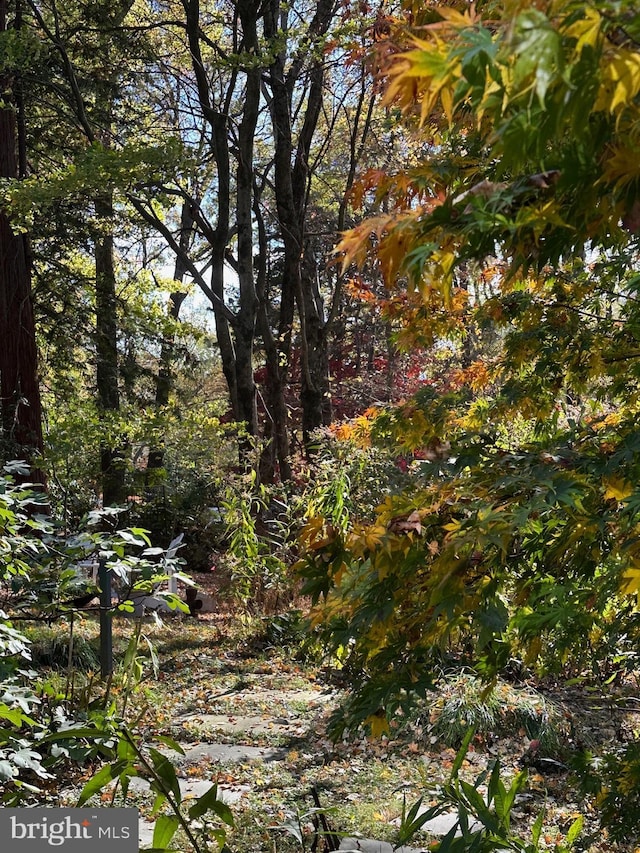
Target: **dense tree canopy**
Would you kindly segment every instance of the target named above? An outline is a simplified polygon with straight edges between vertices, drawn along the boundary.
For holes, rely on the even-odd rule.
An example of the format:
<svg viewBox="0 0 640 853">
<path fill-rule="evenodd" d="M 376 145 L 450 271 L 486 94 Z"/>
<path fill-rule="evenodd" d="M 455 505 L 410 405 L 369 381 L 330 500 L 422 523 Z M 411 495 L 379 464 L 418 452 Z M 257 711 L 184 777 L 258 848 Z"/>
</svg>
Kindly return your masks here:
<svg viewBox="0 0 640 853">
<path fill-rule="evenodd" d="M 366 49 L 380 21 L 375 8 L 361 4 L 356 15 L 349 3 L 250 6 L 232 3 L 132 3 L 62 4 L 53 1 L 9 4 L 6 65 L 24 93 L 23 113 L 25 170 L 21 181 L 6 183 L 4 197 L 16 226 L 31 228 L 34 259 L 35 306 L 45 358 L 43 370 L 58 402 L 73 399 L 79 381 L 88 388 L 103 424 L 102 486 L 107 502 L 123 502 L 121 464 L 128 456 L 123 425 L 128 404 L 165 406 L 172 401 L 172 358 L 181 356 L 175 329 L 187 291 L 199 288 L 214 318 L 217 354 L 228 392 L 228 418 L 244 425 L 243 464 L 251 463 L 257 443 L 262 477 L 290 479 L 292 449 L 313 447 L 312 431 L 331 422 L 333 391 L 341 414 L 342 378 L 354 379 L 353 367 L 341 373 L 342 347 L 353 333 L 358 349 L 357 370 L 379 358 L 397 362 L 390 340 L 391 323 L 349 317 L 353 303 L 345 278 L 329 260 L 339 232 L 354 222 L 351 192 L 357 170 L 391 159 L 403 149 L 387 110 L 380 109 Z M 171 294 L 165 318 L 158 308 Z"/>
<path fill-rule="evenodd" d="M 373 523 L 334 523 L 319 514 L 307 524 L 306 587 L 325 602 L 319 612 L 343 647 L 355 642 L 353 660 L 363 679 L 345 721 L 366 719 L 378 730 L 399 702 L 429 686 L 448 648 L 474 648 L 469 660 L 490 680 L 511 661 L 552 668 L 591 666 L 602 652 L 603 635 L 618 637 L 634 660 L 638 639 L 634 597 L 639 588 L 637 528 L 640 436 L 637 425 L 638 375 L 638 174 L 634 151 L 640 124 L 640 19 L 633 4 L 490 3 L 413 5 L 410 22 L 389 20 L 389 36 L 379 46 L 379 61 L 386 80 L 386 103 L 401 110 L 422 153 L 416 166 L 381 178 L 375 189 L 387 208 L 346 234 L 341 245 L 344 269 L 373 257 L 389 289 L 387 310 L 403 305 L 403 345 L 432 344 L 438 349 L 462 338 L 469 356 L 441 387 L 428 386 L 399 407 L 379 411 L 359 436 L 413 456 L 414 487 L 387 499 Z"/>
<path fill-rule="evenodd" d="M 292 600 L 300 588 L 313 599 L 312 629 L 323 634 L 352 691 L 333 719 L 335 735 L 365 725 L 375 736 L 387 732 L 447 666 L 471 668 L 490 689 L 503 674 L 550 674 L 603 682 L 637 672 L 640 664 L 640 164 L 640 12 L 630 0 L 515 0 L 368 2 L 309 0 L 0 0 L 0 468 L 1 586 L 9 607 L 28 598 L 30 618 L 67 618 L 88 581 L 77 573 L 83 553 L 155 582 L 157 561 L 173 560 L 181 533 L 192 569 L 222 563 L 243 607 Z M 607 765 L 613 787 L 591 786 L 619 838 L 637 819 L 621 820 L 621 793 L 640 799 L 638 744 L 629 744 L 628 755 Z M 51 520 L 31 519 L 35 496 L 11 479 L 30 476 L 16 456 L 40 460 L 49 480 Z M 32 724 L 16 703 L 1 707 L 0 753 Z M 110 536 L 119 504 L 137 526 Z M 105 529 L 75 536 L 84 516 Z M 89 789 L 116 778 L 117 760 Z M 149 545 L 147 526 L 172 555 Z M 22 772 L 0 761 L 10 782 Z M 129 759 L 136 748 L 113 735 Z"/>
</svg>

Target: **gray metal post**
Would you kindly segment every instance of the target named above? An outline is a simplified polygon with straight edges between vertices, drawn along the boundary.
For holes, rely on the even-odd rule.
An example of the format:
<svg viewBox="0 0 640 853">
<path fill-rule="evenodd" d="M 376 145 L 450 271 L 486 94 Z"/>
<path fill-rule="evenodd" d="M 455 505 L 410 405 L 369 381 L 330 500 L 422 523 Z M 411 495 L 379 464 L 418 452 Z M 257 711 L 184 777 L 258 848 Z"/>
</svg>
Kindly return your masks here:
<svg viewBox="0 0 640 853">
<path fill-rule="evenodd" d="M 111 570 L 107 568 L 106 557 L 101 557 L 99 562 L 98 577 L 100 592 L 100 653 L 101 673 L 104 678 L 113 673 L 113 646 L 111 609 L 112 605 Z"/>
</svg>

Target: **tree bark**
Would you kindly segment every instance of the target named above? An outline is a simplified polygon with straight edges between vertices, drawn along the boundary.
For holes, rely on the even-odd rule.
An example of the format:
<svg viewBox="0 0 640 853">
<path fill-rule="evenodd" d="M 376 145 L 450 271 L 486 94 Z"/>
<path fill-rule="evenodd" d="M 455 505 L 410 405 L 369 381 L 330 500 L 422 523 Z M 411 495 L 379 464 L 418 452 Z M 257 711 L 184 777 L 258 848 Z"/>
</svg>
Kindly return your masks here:
<svg viewBox="0 0 640 853">
<path fill-rule="evenodd" d="M 99 409 L 109 432 L 109 413 L 119 413 L 120 399 L 118 380 L 117 319 L 116 277 L 114 264 L 113 207 L 113 195 L 107 192 L 95 200 L 94 205 L 98 220 L 94 246 L 96 281 L 96 375 Z M 121 442 L 115 440 L 115 435 L 102 441 L 100 453 L 103 499 L 103 506 L 119 505 L 126 496 L 124 492 L 125 467 L 124 450 Z"/>
<path fill-rule="evenodd" d="M 173 364 L 175 357 L 175 334 L 173 325 L 171 329 L 162 339 L 156 386 L 155 402 L 157 409 L 168 406 L 174 382 L 173 371 Z M 176 254 L 173 281 L 183 282 L 187 269 L 184 259 L 189 251 L 194 224 L 192 204 L 185 200 L 182 207 L 178 244 L 180 251 Z M 145 475 L 145 493 L 147 498 L 152 498 L 162 483 L 162 474 L 164 467 L 165 449 L 163 440 L 158 446 L 150 446 Z M 171 322 L 176 324 L 179 319 L 180 309 L 186 297 L 182 291 L 174 291 L 169 295 L 168 315 Z"/>
<path fill-rule="evenodd" d="M 248 58 L 254 58 L 253 67 L 248 64 L 242 117 L 238 131 L 238 159 L 236 177 L 236 213 L 238 250 L 237 267 L 239 294 L 239 308 L 235 332 L 236 354 L 236 382 L 240 420 L 245 424 L 248 434 L 254 437 L 258 435 L 257 401 L 254 377 L 254 353 L 258 300 L 255 284 L 253 262 L 254 239 L 253 228 L 254 143 L 260 103 L 261 71 L 255 59 L 259 51 L 257 27 L 257 5 L 251 0 L 239 0 L 237 7 L 242 30 L 242 41 L 244 52 Z"/>
<path fill-rule="evenodd" d="M 270 483 L 275 480 L 277 471 L 282 481 L 290 480 L 292 475 L 290 456 L 288 413 L 285 397 L 285 370 L 276 338 L 270 325 L 267 274 L 268 243 L 264 219 L 260 206 L 260 194 L 257 187 L 254 196 L 254 213 L 257 227 L 259 248 L 256 275 L 256 287 L 259 301 L 258 314 L 258 329 L 263 341 L 266 365 L 265 396 L 266 419 L 264 429 L 266 442 L 260 457 L 260 482 Z"/>
<path fill-rule="evenodd" d="M 322 300 L 317 281 L 317 273 L 315 260 L 309 251 L 304 258 L 300 289 L 300 314 L 304 316 L 301 367 L 301 396 L 303 441 L 308 454 L 312 454 L 316 448 L 313 433 L 320 427 L 330 425 L 332 417 L 329 384 L 329 369 L 327 325 Z"/>
<path fill-rule="evenodd" d="M 183 0 L 186 18 L 186 31 L 200 106 L 204 117 L 211 129 L 211 146 L 216 164 L 217 188 L 217 220 L 215 228 L 205 235 L 211 247 L 212 257 L 211 292 L 210 297 L 215 318 L 217 339 L 233 417 L 237 421 L 243 421 L 243 413 L 239 397 L 237 373 L 236 330 L 236 318 L 230 319 L 225 297 L 225 262 L 230 235 L 231 199 L 231 170 L 229 136 L 229 111 L 238 71 L 232 70 L 228 83 L 224 103 L 216 105 L 213 99 L 200 48 L 200 0 Z"/>
<path fill-rule="evenodd" d="M 0 455 L 4 461 L 13 458 L 25 458 L 29 463 L 36 463 L 43 450 L 42 417 L 37 365 L 37 350 L 32 299 L 28 241 L 27 236 L 12 229 L 7 211 L 0 209 L 0 402 L 2 433 Z M 11 74 L 2 74 L 0 78 L 0 90 L 3 94 L 0 104 L 0 178 L 18 178 L 18 139 L 15 108 L 10 98 L 15 82 Z M 0 0 L 0 33 L 7 30 L 7 0 Z M 44 483 L 44 475 L 37 469 L 32 472 L 32 479 Z"/>
<path fill-rule="evenodd" d="M 311 437 L 313 430 L 330 421 L 325 409 L 330 405 L 327 342 L 324 314 L 319 291 L 316 286 L 315 265 L 312 259 L 304 257 L 305 236 L 304 225 L 308 203 L 309 161 L 311 147 L 323 102 L 324 68 L 321 52 L 311 63 L 310 83 L 305 112 L 294 155 L 291 98 L 292 87 L 307 57 L 298 56 L 285 76 L 284 53 L 275 55 L 270 71 L 272 97 L 271 108 L 275 146 L 275 183 L 276 203 L 284 250 L 284 262 L 280 322 L 280 363 L 286 366 L 290 358 L 291 332 L 293 320 L 293 306 L 297 303 L 301 329 L 301 400 L 304 444 L 308 452 L 312 451 Z M 309 26 L 308 52 L 315 50 L 328 29 L 335 11 L 334 0 L 320 0 Z M 271 0 L 265 23 L 266 36 L 276 39 L 281 25 L 281 8 L 279 0 Z"/>
<path fill-rule="evenodd" d="M 158 374 L 156 380 L 156 393 L 155 398 L 156 406 L 163 407 L 168 405 L 173 384 L 172 366 L 175 354 L 175 335 L 173 331 L 168 335 L 164 335 L 162 340 Z M 192 235 L 194 222 L 192 205 L 186 200 L 182 207 L 179 240 L 180 253 L 176 255 L 174 270 L 174 280 L 182 283 L 187 270 L 184 261 L 184 255 L 188 253 Z M 168 314 L 171 321 L 178 322 L 180 309 L 187 295 L 180 291 L 170 293 Z"/>
<path fill-rule="evenodd" d="M 221 308 L 225 303 L 225 263 L 230 231 L 231 185 L 231 174 L 228 137 L 228 116 L 223 112 L 216 112 L 212 119 L 212 141 L 217 167 L 218 182 L 217 205 L 217 221 L 215 229 L 210 238 L 212 253 L 211 289 L 219 301 L 213 303 L 217 339 L 221 357 L 223 371 L 227 384 L 233 418 L 240 421 L 240 412 L 236 374 L 236 358 L 231 323 Z"/>
</svg>

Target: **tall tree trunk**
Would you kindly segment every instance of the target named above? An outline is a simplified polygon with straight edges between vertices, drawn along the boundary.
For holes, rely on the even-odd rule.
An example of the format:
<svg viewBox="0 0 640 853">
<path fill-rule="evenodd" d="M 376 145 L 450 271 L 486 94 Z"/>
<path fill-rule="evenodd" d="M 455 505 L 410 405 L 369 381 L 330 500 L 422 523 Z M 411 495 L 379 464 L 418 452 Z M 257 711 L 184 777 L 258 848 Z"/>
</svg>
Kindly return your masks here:
<svg viewBox="0 0 640 853">
<path fill-rule="evenodd" d="M 200 47 L 200 0 L 183 0 L 186 19 L 186 31 L 200 106 L 204 117 L 211 129 L 211 146 L 216 165 L 217 185 L 217 220 L 215 228 L 206 235 L 212 250 L 211 299 L 215 319 L 217 339 L 233 417 L 238 421 L 242 419 L 238 394 L 236 367 L 236 353 L 233 337 L 235 321 L 233 325 L 225 308 L 225 262 L 230 232 L 231 198 L 231 170 L 228 133 L 229 127 L 230 100 L 233 93 L 238 70 L 232 71 L 224 102 L 219 108 L 214 102 Z"/>
<path fill-rule="evenodd" d="M 245 425 L 250 436 L 258 436 L 257 402 L 254 375 L 254 349 L 258 303 L 253 266 L 254 237 L 253 230 L 254 143 L 260 103 L 261 71 L 254 58 L 253 66 L 246 70 L 246 85 L 242 118 L 238 132 L 238 160 L 236 178 L 236 203 L 238 255 L 237 268 L 239 291 L 239 308 L 235 332 L 236 384 L 240 419 Z M 256 57 L 259 51 L 257 27 L 257 6 L 252 0 L 239 0 L 237 7 L 241 25 L 244 51 L 249 56 Z"/>
<path fill-rule="evenodd" d="M 221 308 L 226 304 L 225 293 L 225 264 L 230 228 L 231 188 L 231 174 L 228 139 L 228 117 L 225 112 L 215 112 L 211 119 L 212 131 L 212 142 L 216 161 L 218 181 L 217 204 L 217 223 L 210 240 L 212 251 L 212 265 L 211 288 L 218 300 L 213 302 L 213 306 L 217 339 L 221 357 L 223 373 L 227 383 L 232 413 L 235 420 L 241 420 L 236 374 L 236 357 L 230 321 Z"/>
<path fill-rule="evenodd" d="M 285 381 L 286 369 L 281 359 L 281 352 L 269 321 L 269 306 L 267 282 L 267 261 L 268 251 L 266 229 L 260 205 L 259 191 L 256 187 L 254 199 L 254 212 L 259 240 L 258 266 L 256 273 L 256 285 L 259 302 L 258 315 L 258 330 L 262 338 L 265 353 L 266 369 L 265 394 L 266 420 L 264 428 L 266 443 L 262 451 L 260 461 L 260 481 L 266 483 L 275 481 L 277 470 L 282 481 L 290 480 L 292 475 L 290 459 L 290 449 L 288 431 L 288 411 L 285 398 Z"/>
<path fill-rule="evenodd" d="M 163 335 L 156 384 L 155 404 L 158 409 L 169 405 L 170 396 L 173 386 L 173 364 L 175 357 L 175 332 L 173 324 L 169 332 Z M 176 254 L 173 279 L 182 283 L 187 269 L 184 258 L 188 253 L 192 237 L 194 221 L 192 203 L 185 201 L 182 207 L 178 244 L 180 251 Z M 162 483 L 161 475 L 164 467 L 165 448 L 163 441 L 157 445 L 150 446 L 145 475 L 145 493 L 148 498 L 152 497 Z M 175 324 L 179 319 L 180 309 L 186 297 L 183 291 L 173 291 L 169 297 L 168 316 L 171 323 Z"/>
<path fill-rule="evenodd" d="M 111 432 L 110 415 L 119 413 L 120 401 L 118 379 L 116 276 L 114 264 L 113 205 L 112 193 L 107 192 L 95 200 L 94 205 L 98 221 L 94 247 L 96 274 L 96 342 L 98 406 L 104 418 L 107 433 Z M 103 499 L 103 506 L 117 505 L 125 499 L 124 488 L 125 462 L 123 444 L 113 434 L 102 440 L 100 453 Z"/>
<path fill-rule="evenodd" d="M 60 38 L 58 9 L 54 0 L 52 7 L 54 25 L 52 29 L 34 3 L 31 8 L 39 24 L 59 53 L 69 85 L 69 93 L 79 126 L 90 144 L 100 142 L 106 147 L 110 146 L 114 103 L 120 85 L 118 65 L 110 64 L 113 35 L 123 23 L 133 4 L 133 0 L 115 0 L 102 6 L 94 4 L 87 12 L 90 24 L 94 28 L 96 54 L 105 61 L 92 80 L 94 101 L 88 104 L 83 97 L 72 59 L 67 50 L 64 38 Z M 118 412 L 120 406 L 118 380 L 116 276 L 114 267 L 113 204 L 113 190 L 107 190 L 93 200 L 97 223 L 93 237 L 96 274 L 96 375 L 98 408 L 103 413 L 107 435 L 111 430 L 108 413 Z M 103 502 L 105 506 L 121 503 L 125 497 L 124 484 L 124 449 L 117 436 L 109 435 L 103 441 L 100 450 Z"/>
<path fill-rule="evenodd" d="M 303 259 L 303 273 L 300 286 L 300 314 L 306 319 L 302 325 L 301 394 L 303 440 L 308 453 L 313 453 L 315 446 L 313 436 L 314 430 L 331 423 L 331 405 L 329 387 L 329 369 L 327 325 L 321 296 L 317 281 L 317 273 L 315 260 L 309 251 Z"/>
<path fill-rule="evenodd" d="M 114 194 L 112 189 L 108 189 L 94 200 L 97 225 L 94 248 L 96 272 L 96 337 L 98 405 L 109 433 L 101 448 L 101 463 L 103 506 L 122 505 L 126 500 L 125 484 L 127 443 L 123 437 L 112 433 L 113 422 L 117 422 L 120 410 L 117 300 L 116 277 L 114 255 Z M 113 146 L 113 127 L 114 106 L 122 86 L 119 66 L 107 64 L 110 52 L 110 31 L 115 33 L 123 23 L 134 0 L 113 0 L 101 8 L 94 7 L 96 25 L 100 33 L 97 43 L 99 52 L 109 70 L 94 78 L 95 102 L 92 108 L 95 138 L 107 149 Z"/>
<path fill-rule="evenodd" d="M 329 402 L 327 339 L 324 314 L 319 303 L 320 295 L 316 288 L 315 266 L 310 259 L 304 260 L 304 228 L 308 199 L 309 159 L 313 139 L 323 102 L 324 71 L 322 54 L 311 64 L 310 85 L 303 122 L 294 157 L 293 142 L 291 96 L 292 84 L 307 58 L 299 55 L 285 76 L 284 52 L 275 56 L 270 71 L 272 97 L 271 108 L 275 145 L 275 188 L 277 209 L 284 249 L 284 261 L 280 324 L 281 364 L 289 361 L 293 305 L 297 303 L 301 329 L 301 401 L 303 424 L 303 439 L 306 449 L 312 451 L 311 436 L 314 429 L 328 422 L 323 412 Z M 319 0 L 309 27 L 309 51 L 327 32 L 335 10 L 334 0 Z M 271 0 L 265 23 L 267 37 L 276 38 L 280 27 L 287 28 L 286 17 L 281 21 L 282 11 L 279 0 Z"/>
<path fill-rule="evenodd" d="M 37 351 L 31 289 L 28 242 L 26 235 L 13 232 L 6 212 L 0 209 L 0 406 L 2 433 L 0 455 L 3 460 L 16 456 L 34 463 L 43 450 L 42 417 L 37 368 Z M 18 178 L 17 149 L 23 147 L 18 145 L 15 108 L 10 97 L 14 83 L 12 76 L 6 73 L 0 76 L 0 90 L 4 98 L 0 101 L 0 178 Z M 0 0 L 0 33 L 7 31 L 7 0 Z M 40 471 L 34 472 L 36 480 L 45 481 Z"/>
<path fill-rule="evenodd" d="M 160 355 L 158 374 L 156 380 L 156 389 L 155 402 L 157 407 L 163 407 L 168 405 L 173 384 L 172 366 L 175 354 L 175 334 L 172 328 L 170 333 L 163 336 Z M 182 206 L 179 238 L 178 242 L 181 252 L 176 255 L 173 280 L 183 283 L 187 269 L 183 258 L 188 252 L 192 237 L 194 221 L 192 206 L 190 202 L 185 201 Z M 169 319 L 175 324 L 179 319 L 180 309 L 187 295 L 180 291 L 170 293 L 169 302 Z"/>
</svg>

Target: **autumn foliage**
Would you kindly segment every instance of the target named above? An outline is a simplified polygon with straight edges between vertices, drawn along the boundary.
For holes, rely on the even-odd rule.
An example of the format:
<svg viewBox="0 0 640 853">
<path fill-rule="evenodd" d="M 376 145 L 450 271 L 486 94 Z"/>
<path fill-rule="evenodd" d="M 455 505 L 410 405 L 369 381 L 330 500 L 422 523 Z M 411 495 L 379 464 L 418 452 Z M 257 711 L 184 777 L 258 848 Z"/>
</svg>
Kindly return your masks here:
<svg viewBox="0 0 640 853">
<path fill-rule="evenodd" d="M 364 175 L 359 193 L 380 210 L 343 236 L 339 249 L 344 271 L 375 269 L 387 286 L 386 312 L 401 320 L 396 340 L 405 348 L 433 355 L 457 347 L 458 359 L 400 405 L 381 408 L 337 437 L 358 443 L 363 437 L 406 461 L 412 485 L 390 493 L 372 521 L 353 517 L 341 529 L 312 511 L 303 536 L 306 552 L 300 568 L 316 604 L 315 621 L 326 626 L 337 647 L 351 649 L 349 663 L 357 677 L 349 706 L 335 722 L 338 730 L 365 722 L 380 734 L 396 711 L 428 688 L 443 665 L 463 659 L 489 682 L 508 667 L 599 679 L 637 667 L 640 621 L 636 611 L 640 589 L 639 287 L 640 167 L 635 153 L 640 132 L 640 15 L 631 3 L 521 2 L 410 3 L 403 18 L 388 20 L 388 37 L 374 46 L 386 90 L 385 102 L 413 136 L 417 162 L 397 175 Z"/>
</svg>

